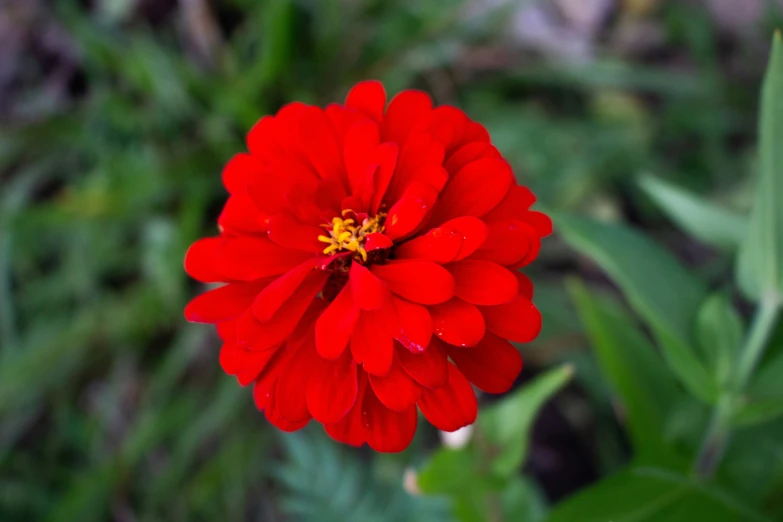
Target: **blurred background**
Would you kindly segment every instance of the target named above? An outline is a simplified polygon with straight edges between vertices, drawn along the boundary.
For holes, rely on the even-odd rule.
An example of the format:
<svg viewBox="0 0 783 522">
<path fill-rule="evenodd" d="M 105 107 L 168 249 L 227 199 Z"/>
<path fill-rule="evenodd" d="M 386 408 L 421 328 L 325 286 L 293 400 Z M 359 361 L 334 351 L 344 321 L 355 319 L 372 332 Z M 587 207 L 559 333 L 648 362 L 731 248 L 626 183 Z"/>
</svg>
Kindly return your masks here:
<svg viewBox="0 0 783 522">
<path fill-rule="evenodd" d="M 689 237 L 654 205 L 637 182 L 650 174 L 744 213 L 751 205 L 758 98 L 773 28 L 783 26 L 780 5 L 766 0 L 0 0 L 0 520 L 155 521 L 230 520 L 405 521 L 468 520 L 448 496 L 423 494 L 415 475 L 442 443 L 439 433 L 423 423 L 411 448 L 398 456 L 339 447 L 314 427 L 292 435 L 276 433 L 254 409 L 251 393 L 219 370 L 217 338 L 209 326 L 186 324 L 181 313 L 187 300 L 202 289 L 184 275 L 181 259 L 195 238 L 212 233 L 226 195 L 220 183 L 221 167 L 243 144 L 244 134 L 257 119 L 293 99 L 320 104 L 342 100 L 349 86 L 360 79 L 379 78 L 391 93 L 410 86 L 428 91 L 438 103 L 457 105 L 488 128 L 495 143 L 547 210 L 628 225 L 656 241 L 715 288 L 730 280 L 730 256 Z M 544 315 L 544 331 L 535 343 L 520 347 L 527 363 L 518 385 L 565 361 L 573 368 L 573 379 L 540 409 L 528 433 L 526 459 L 512 471 L 525 482 L 504 516 L 490 507 L 472 520 L 544 521 L 551 506 L 621 467 L 631 455 L 621 412 L 616 407 L 564 283 L 573 277 L 616 300 L 615 287 L 590 258 L 576 254 L 557 234 L 546 241 L 540 259 L 527 271 L 536 283 L 536 301 Z M 748 468 L 769 467 L 774 461 L 743 461 Z"/>
</svg>

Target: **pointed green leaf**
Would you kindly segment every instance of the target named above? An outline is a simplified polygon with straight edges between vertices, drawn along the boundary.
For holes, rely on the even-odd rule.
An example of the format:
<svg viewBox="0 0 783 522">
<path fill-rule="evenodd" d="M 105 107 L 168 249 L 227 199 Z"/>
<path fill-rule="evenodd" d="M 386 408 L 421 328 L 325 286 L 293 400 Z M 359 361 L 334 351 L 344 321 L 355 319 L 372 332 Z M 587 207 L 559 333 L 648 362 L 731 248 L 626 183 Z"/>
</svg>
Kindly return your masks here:
<svg viewBox="0 0 783 522">
<path fill-rule="evenodd" d="M 540 408 L 559 390 L 568 382 L 573 374 L 573 367 L 565 365 L 549 371 L 489 408 L 485 409 L 479 417 L 478 422 L 484 436 L 495 452 L 490 464 L 492 471 L 501 476 L 508 476 L 514 473 L 526 459 L 529 441 L 529 432 Z"/>
<path fill-rule="evenodd" d="M 631 319 L 619 307 L 593 297 L 581 282 L 574 280 L 569 282 L 568 286 L 603 373 L 615 394 L 619 397 L 635 452 L 639 456 L 653 460 L 667 453 L 664 437 L 667 416 L 675 407 L 682 394 L 667 367 L 647 338 L 636 328 Z"/>
<path fill-rule="evenodd" d="M 601 266 L 620 287 L 632 306 L 649 324 L 658 340 L 668 364 L 691 393 L 705 402 L 713 402 L 717 394 L 715 383 L 693 348 L 695 344 L 692 333 L 698 310 L 706 295 L 706 285 L 688 271 L 670 254 L 642 235 L 625 227 L 562 214 L 553 215 L 557 229 L 570 245 Z"/>
<path fill-rule="evenodd" d="M 737 426 L 749 426 L 764 423 L 783 416 L 783 396 L 769 399 L 752 400 L 742 406 L 732 419 L 733 423 Z"/>
<path fill-rule="evenodd" d="M 668 471 L 652 468 L 633 467 L 616 474 L 566 500 L 554 509 L 547 522 L 686 522 L 699 521 L 722 522 L 770 522 L 769 518 L 740 502 L 722 490 L 693 482 L 682 476 Z"/>
<path fill-rule="evenodd" d="M 645 175 L 639 182 L 640 186 L 665 214 L 690 235 L 707 244 L 721 248 L 734 249 L 742 242 L 747 226 L 747 219 L 729 210 L 717 206 L 699 197 L 660 179 Z"/>
<path fill-rule="evenodd" d="M 727 297 L 722 294 L 713 294 L 705 302 L 699 312 L 697 323 L 698 340 L 705 359 L 712 370 L 717 382 L 720 386 L 726 386 L 730 378 L 731 370 L 737 354 L 743 344 L 744 327 L 741 319 Z"/>
<path fill-rule="evenodd" d="M 759 150 L 759 162 L 760 168 L 756 191 L 756 195 L 747 236 L 740 249 L 737 267 L 737 277 L 740 287 L 748 297 L 758 300 L 766 293 L 783 293 L 783 207 L 780 203 L 780 197 L 783 192 L 783 38 L 778 31 L 774 37 L 771 55 L 762 90 L 759 130 L 760 139 Z"/>
</svg>

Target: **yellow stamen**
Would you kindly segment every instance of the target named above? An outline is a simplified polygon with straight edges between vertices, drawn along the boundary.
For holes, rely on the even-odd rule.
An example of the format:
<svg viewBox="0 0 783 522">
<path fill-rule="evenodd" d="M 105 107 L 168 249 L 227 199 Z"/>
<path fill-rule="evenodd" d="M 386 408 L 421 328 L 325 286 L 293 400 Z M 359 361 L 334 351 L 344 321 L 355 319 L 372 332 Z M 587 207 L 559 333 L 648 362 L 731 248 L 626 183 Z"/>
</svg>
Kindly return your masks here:
<svg viewBox="0 0 783 522">
<path fill-rule="evenodd" d="M 354 211 L 347 209 L 342 211 L 343 218 L 337 217 L 333 218 L 330 225 L 320 225 L 328 230 L 329 236 L 325 235 L 319 235 L 317 240 L 330 244 L 322 251 L 327 255 L 344 250 L 355 252 L 360 256 L 362 261 L 366 261 L 368 256 L 366 250 L 363 245 L 366 235 L 379 232 L 383 232 L 384 228 L 382 223 L 386 216 L 386 213 L 379 213 L 376 217 L 364 219 L 360 225 L 353 219 L 343 219 L 348 214 Z"/>
</svg>

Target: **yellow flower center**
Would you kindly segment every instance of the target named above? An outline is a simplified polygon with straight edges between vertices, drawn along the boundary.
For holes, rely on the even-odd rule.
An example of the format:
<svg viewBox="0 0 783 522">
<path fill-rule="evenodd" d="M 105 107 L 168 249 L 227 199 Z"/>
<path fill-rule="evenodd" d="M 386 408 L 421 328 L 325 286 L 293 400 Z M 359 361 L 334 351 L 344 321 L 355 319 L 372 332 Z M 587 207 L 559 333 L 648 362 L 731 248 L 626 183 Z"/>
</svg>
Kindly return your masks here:
<svg viewBox="0 0 783 522">
<path fill-rule="evenodd" d="M 342 213 L 342 217 L 337 217 L 333 218 L 331 224 L 321 225 L 328 229 L 329 235 L 322 235 L 318 236 L 318 240 L 329 244 L 322 252 L 328 255 L 345 250 L 358 253 L 363 261 L 367 261 L 367 253 L 363 245 L 366 235 L 379 232 L 383 232 L 384 228 L 382 223 L 387 214 L 381 213 L 372 218 L 366 218 L 359 224 L 353 219 L 345 219 L 346 215 L 354 211 L 346 209 Z"/>
</svg>

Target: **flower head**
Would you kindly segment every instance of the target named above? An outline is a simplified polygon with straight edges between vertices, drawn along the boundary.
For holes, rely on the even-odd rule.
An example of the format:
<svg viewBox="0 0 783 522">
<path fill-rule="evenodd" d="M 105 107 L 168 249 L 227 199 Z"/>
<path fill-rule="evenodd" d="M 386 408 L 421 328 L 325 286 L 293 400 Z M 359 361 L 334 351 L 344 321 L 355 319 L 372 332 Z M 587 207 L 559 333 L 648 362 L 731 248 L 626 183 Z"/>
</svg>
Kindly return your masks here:
<svg viewBox="0 0 783 522">
<path fill-rule="evenodd" d="M 509 341 L 529 342 L 540 332 L 541 316 L 531 301 L 534 287 L 518 270 L 537 257 L 541 238 L 552 232 L 548 217 L 529 209 L 536 199 L 527 188 L 517 185 L 512 170 L 493 145 L 486 130 L 454 106 L 433 107 L 430 97 L 419 91 L 402 91 L 387 104 L 382 84 L 368 80 L 353 87 L 344 105 L 333 104 L 324 109 L 295 102 L 260 120 L 247 135 L 248 153 L 237 154 L 224 169 L 223 182 L 230 196 L 218 220 L 220 235 L 196 241 L 186 254 L 185 269 L 197 281 L 226 284 L 194 298 L 184 312 L 189 321 L 215 323 L 222 342 L 220 365 L 243 385 L 252 384 L 256 405 L 276 427 L 288 431 L 300 429 L 314 417 L 335 440 L 356 446 L 366 443 L 378 451 L 402 451 L 410 442 L 417 427 L 417 408 L 438 429 L 451 432 L 475 422 L 478 404 L 472 385 L 491 394 L 508 391 L 522 368 L 521 356 Z"/>
</svg>

